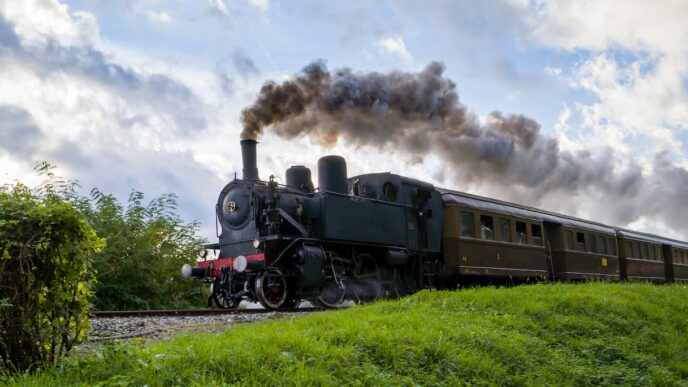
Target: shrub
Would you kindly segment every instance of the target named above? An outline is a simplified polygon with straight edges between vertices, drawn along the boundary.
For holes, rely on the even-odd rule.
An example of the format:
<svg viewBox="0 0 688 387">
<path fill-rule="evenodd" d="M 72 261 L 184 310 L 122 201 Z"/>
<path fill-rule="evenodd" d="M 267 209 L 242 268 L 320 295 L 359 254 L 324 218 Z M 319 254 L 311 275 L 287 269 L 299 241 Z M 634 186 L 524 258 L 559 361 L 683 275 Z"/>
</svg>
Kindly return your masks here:
<svg viewBox="0 0 688 387">
<path fill-rule="evenodd" d="M 90 198 L 81 200 L 81 209 L 97 233 L 108 240 L 106 248 L 94 257 L 94 265 L 99 279 L 95 289 L 94 305 L 98 309 L 148 309 L 188 307 L 193 305 L 202 306 L 207 300 L 200 294 L 198 281 L 184 281 L 178 273 L 183 264 L 194 262 L 205 240 L 196 236 L 198 223 L 185 223 L 176 213 L 176 197 L 170 194 L 160 196 L 144 205 L 144 194 L 133 190 L 125 207 L 114 197 L 94 189 Z"/>
<path fill-rule="evenodd" d="M 67 198 L 74 190 L 63 190 L 52 180 L 34 192 L 20 184 L 0 187 L 0 301 L 0 350 L 3 365 L 16 370 L 28 369 L 41 363 L 52 362 L 82 339 L 89 327 L 87 316 L 95 277 L 90 265 L 93 255 L 102 249 L 104 241 L 99 239 L 84 217 Z M 52 179 L 48 164 L 41 165 Z"/>
</svg>

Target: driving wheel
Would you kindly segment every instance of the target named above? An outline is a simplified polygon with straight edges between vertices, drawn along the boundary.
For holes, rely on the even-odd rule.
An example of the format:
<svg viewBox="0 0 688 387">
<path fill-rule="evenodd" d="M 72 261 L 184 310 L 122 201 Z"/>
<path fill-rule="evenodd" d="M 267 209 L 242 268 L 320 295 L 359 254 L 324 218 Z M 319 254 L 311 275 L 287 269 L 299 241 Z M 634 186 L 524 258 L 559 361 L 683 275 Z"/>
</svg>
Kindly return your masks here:
<svg viewBox="0 0 688 387">
<path fill-rule="evenodd" d="M 271 270 L 267 271 L 264 271 L 257 276 L 255 284 L 255 292 L 259 301 L 265 308 L 272 309 L 277 309 L 284 305 L 287 298 L 287 281 L 283 274 L 278 270 Z"/>
<path fill-rule="evenodd" d="M 373 257 L 368 254 L 359 254 L 354 261 L 354 268 L 352 274 L 352 278 L 349 282 L 349 290 L 355 300 L 360 303 L 376 301 L 382 293 L 382 281 L 380 269 Z"/>
</svg>

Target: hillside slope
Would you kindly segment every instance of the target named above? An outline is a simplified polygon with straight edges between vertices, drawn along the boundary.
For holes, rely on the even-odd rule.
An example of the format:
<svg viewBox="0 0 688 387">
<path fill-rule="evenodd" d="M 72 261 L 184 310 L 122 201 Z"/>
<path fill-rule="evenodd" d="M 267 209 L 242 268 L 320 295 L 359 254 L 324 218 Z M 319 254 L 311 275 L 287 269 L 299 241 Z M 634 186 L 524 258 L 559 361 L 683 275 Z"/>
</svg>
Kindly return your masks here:
<svg viewBox="0 0 688 387">
<path fill-rule="evenodd" d="M 681 285 L 659 286 L 636 284 L 587 283 L 578 285 L 544 284 L 497 289 L 485 288 L 448 292 L 422 292 L 407 298 L 302 317 L 239 326 L 219 334 L 192 334 L 154 345 L 112 345 L 93 354 L 67 360 L 61 366 L 5 381 L 10 383 L 37 385 L 92 384 L 103 381 L 107 384 L 132 383 L 137 385 L 238 383 L 245 384 L 346 384 L 387 385 L 528 384 L 573 385 L 610 384 L 645 385 L 652 384 L 671 385 L 688 384 L 688 287 Z"/>
</svg>

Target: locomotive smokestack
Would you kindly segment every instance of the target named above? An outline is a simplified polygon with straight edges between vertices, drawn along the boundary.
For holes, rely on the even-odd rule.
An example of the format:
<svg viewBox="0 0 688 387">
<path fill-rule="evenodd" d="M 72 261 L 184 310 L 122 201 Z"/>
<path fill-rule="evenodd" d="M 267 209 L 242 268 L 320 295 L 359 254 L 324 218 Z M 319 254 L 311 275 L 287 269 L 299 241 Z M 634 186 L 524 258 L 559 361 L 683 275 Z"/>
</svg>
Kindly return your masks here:
<svg viewBox="0 0 688 387">
<path fill-rule="evenodd" d="M 245 139 L 240 142 L 242 151 L 243 170 L 242 173 L 243 173 L 242 180 L 259 180 L 258 174 L 257 163 L 257 155 L 256 151 L 257 141 L 250 139 Z"/>
</svg>

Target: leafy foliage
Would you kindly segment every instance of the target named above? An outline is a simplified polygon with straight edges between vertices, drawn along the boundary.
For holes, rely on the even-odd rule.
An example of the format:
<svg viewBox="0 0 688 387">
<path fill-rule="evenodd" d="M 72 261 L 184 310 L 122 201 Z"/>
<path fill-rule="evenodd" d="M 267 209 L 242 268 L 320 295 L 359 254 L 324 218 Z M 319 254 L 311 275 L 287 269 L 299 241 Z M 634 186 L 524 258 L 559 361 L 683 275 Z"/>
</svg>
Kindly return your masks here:
<svg viewBox="0 0 688 387">
<path fill-rule="evenodd" d="M 97 236 L 84 217 L 71 202 L 75 185 L 55 178 L 49 163 L 38 164 L 37 170 L 48 178 L 47 182 L 32 191 L 22 184 L 6 185 L 0 188 L 0 301 L 0 355 L 3 363 L 17 369 L 28 369 L 40 363 L 52 362 L 82 339 L 89 328 L 88 318 L 89 303 L 95 278 L 91 266 L 92 256 L 103 248 L 104 241 Z"/>
<path fill-rule="evenodd" d="M 81 210 L 99 235 L 107 238 L 107 245 L 103 251 L 95 256 L 94 267 L 98 274 L 94 302 L 96 309 L 144 309 L 175 308 L 202 304 L 206 299 L 199 295 L 199 285 L 197 281 L 183 281 L 179 275 L 180 267 L 186 263 L 193 263 L 204 241 L 196 236 L 198 223 L 184 223 L 176 213 L 176 197 L 171 194 L 161 196 L 145 204 L 143 192 L 131 192 L 126 208 L 114 197 L 93 188 L 90 198 L 80 200 Z"/>
</svg>

